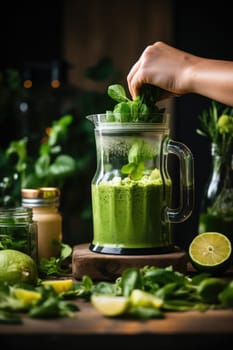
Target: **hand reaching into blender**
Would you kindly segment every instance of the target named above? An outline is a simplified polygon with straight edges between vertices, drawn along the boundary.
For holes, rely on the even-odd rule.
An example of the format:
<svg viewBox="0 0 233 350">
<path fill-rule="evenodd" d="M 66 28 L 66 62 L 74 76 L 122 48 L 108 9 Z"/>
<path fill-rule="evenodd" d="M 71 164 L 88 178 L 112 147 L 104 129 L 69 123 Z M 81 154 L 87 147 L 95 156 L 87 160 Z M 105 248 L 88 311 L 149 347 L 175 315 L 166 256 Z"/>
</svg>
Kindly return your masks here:
<svg viewBox="0 0 233 350">
<path fill-rule="evenodd" d="M 186 52 L 173 47 L 163 42 L 159 41 L 146 47 L 138 61 L 132 67 L 127 77 L 127 80 L 130 93 L 133 99 L 138 95 L 143 84 L 150 84 L 159 87 L 162 91 L 158 98 L 158 101 L 172 96 L 179 96 L 190 93 L 198 94 L 217 101 L 226 105 L 233 106 L 233 61 L 219 60 L 204 58 Z"/>
</svg>

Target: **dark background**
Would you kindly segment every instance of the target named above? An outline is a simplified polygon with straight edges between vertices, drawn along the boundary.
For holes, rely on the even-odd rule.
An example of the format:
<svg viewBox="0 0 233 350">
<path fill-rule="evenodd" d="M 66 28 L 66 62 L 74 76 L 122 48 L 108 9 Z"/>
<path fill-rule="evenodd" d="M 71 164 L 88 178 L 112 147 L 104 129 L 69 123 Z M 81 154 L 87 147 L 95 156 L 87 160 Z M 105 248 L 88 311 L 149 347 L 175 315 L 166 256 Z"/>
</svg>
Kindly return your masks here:
<svg viewBox="0 0 233 350">
<path fill-rule="evenodd" d="M 15 3 L 12 1 L 7 2 L 1 10 L 1 16 L 0 27 L 1 31 L 0 35 L 1 41 L 1 58 L 0 56 L 1 67 L 21 67 L 26 61 L 41 62 L 48 62 L 55 59 L 62 59 L 62 18 L 63 0 L 40 1 L 27 1 L 23 0 Z"/>
<path fill-rule="evenodd" d="M 233 27 L 231 26 L 232 18 L 232 14 L 226 1 L 214 3 L 210 1 L 193 1 L 189 2 L 181 1 L 175 1 L 175 25 L 174 29 L 175 35 L 175 46 L 194 54 L 205 57 L 216 59 L 233 60 Z M 175 102 L 175 113 L 176 117 L 175 132 L 176 138 L 188 145 L 194 155 L 195 169 L 195 205 L 193 215 L 185 222 L 176 226 L 175 229 L 177 232 L 176 238 L 181 237 L 182 245 L 185 239 L 185 235 L 190 236 L 197 234 L 197 228 L 198 213 L 205 184 L 208 178 L 211 164 L 210 161 L 209 142 L 204 138 L 196 134 L 196 130 L 199 126 L 199 122 L 197 116 L 201 114 L 203 110 L 209 108 L 211 101 L 206 98 L 198 95 L 190 94 L 177 99 Z M 181 229 L 181 234 L 178 233 Z"/>
<path fill-rule="evenodd" d="M 63 64 L 63 39 L 62 28 L 64 4 L 63 0 L 53 1 L 21 1 L 16 3 L 8 1 L 1 10 L 0 33 L 0 71 L 10 67 L 16 67 L 21 68 L 30 65 L 40 67 L 36 80 L 45 82 L 49 79 L 51 62 L 58 61 Z M 232 12 L 229 7 L 229 1 L 214 2 L 204 1 L 171 1 L 173 16 L 173 43 L 176 47 L 197 55 L 211 58 L 233 60 L 233 37 Z M 195 205 L 193 214 L 185 223 L 175 225 L 175 241 L 181 246 L 186 248 L 188 243 L 197 232 L 198 212 L 203 189 L 208 177 L 210 165 L 209 145 L 207 141 L 196 134 L 196 129 L 198 125 L 198 115 L 210 105 L 210 101 L 202 96 L 190 94 L 176 99 L 174 103 L 174 137 L 178 140 L 185 143 L 193 152 L 195 164 Z M 13 138 L 20 137 L 20 129 L 13 121 L 13 116 L 1 121 L 0 130 L 0 147 L 4 147 Z M 69 232 L 77 230 L 71 225 L 67 224 L 65 232 L 68 241 L 76 244 L 75 232 Z M 80 186 L 88 186 L 92 174 L 86 177 L 86 183 Z M 66 70 L 62 70 L 63 79 L 67 81 Z M 90 233 L 86 232 L 84 240 L 90 240 Z M 82 230 L 89 230 L 92 225 L 83 226 Z M 128 52 L 124 52 L 126 61 Z M 66 218 L 71 213 L 65 212 Z"/>
</svg>

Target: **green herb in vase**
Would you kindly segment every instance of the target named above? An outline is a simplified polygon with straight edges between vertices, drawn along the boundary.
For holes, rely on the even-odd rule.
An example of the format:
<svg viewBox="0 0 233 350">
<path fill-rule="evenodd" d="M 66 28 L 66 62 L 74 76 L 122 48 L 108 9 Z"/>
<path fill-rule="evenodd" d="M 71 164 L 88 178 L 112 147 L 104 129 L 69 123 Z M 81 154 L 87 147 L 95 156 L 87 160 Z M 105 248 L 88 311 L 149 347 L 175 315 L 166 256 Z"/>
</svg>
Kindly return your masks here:
<svg viewBox="0 0 233 350">
<path fill-rule="evenodd" d="M 207 110 L 204 111 L 200 117 L 200 122 L 201 128 L 196 130 L 198 134 L 208 138 L 210 142 L 212 167 L 208 181 L 206 185 L 201 205 L 199 217 L 199 233 L 211 231 L 216 231 L 227 235 L 233 244 L 233 153 L 233 108 L 227 108 L 223 109 L 222 106 L 214 101 L 212 101 L 211 107 Z"/>
</svg>

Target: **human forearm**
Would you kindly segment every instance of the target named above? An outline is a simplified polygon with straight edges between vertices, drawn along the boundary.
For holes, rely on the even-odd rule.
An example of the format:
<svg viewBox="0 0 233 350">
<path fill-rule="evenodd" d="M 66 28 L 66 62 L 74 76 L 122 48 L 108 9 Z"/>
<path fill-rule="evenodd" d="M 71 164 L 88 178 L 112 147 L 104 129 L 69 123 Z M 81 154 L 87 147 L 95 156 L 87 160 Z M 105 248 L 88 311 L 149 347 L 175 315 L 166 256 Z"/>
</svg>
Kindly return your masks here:
<svg viewBox="0 0 233 350">
<path fill-rule="evenodd" d="M 166 98 L 170 96 L 179 96 L 190 93 L 194 93 L 205 96 L 209 98 L 233 107 L 233 61 L 214 60 L 200 57 L 181 50 L 177 49 L 162 42 L 157 42 L 146 48 L 139 59 L 131 69 L 127 77 L 129 90 L 133 98 L 140 94 L 140 90 L 143 84 L 151 84 L 160 87 L 164 93 L 160 95 L 160 99 Z"/>
<path fill-rule="evenodd" d="M 189 78 L 188 89 L 190 93 L 196 93 L 207 97 L 211 99 L 216 100 L 222 103 L 233 107 L 233 62 L 229 61 L 215 60 L 201 58 L 196 61 L 196 63 L 190 66 L 186 74 Z"/>
</svg>

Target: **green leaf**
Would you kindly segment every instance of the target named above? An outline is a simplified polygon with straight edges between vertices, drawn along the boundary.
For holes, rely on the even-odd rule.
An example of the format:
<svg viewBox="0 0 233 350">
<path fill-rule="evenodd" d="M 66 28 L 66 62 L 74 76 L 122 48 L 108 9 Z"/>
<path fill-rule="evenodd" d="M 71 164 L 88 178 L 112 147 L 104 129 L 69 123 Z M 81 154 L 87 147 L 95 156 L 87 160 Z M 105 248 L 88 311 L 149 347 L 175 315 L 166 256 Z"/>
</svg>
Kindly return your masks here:
<svg viewBox="0 0 233 350">
<path fill-rule="evenodd" d="M 124 165 L 123 165 L 121 169 L 121 172 L 124 174 L 130 174 L 135 170 L 136 164 L 134 163 L 129 163 Z"/>
<path fill-rule="evenodd" d="M 199 303 L 191 301 L 185 300 L 176 299 L 172 299 L 170 300 L 166 300 L 163 305 L 163 309 L 167 310 L 178 311 L 184 311 L 195 310 L 199 309 L 200 310 L 204 310 L 208 308 L 207 306 L 203 307 L 204 305 L 203 303 Z"/>
<path fill-rule="evenodd" d="M 102 281 L 92 287 L 92 294 L 99 295 L 111 295 L 113 296 L 117 294 L 117 288 L 115 284 L 116 283 L 113 283 L 105 281 Z"/>
<path fill-rule="evenodd" d="M 15 167 L 18 172 L 20 173 L 24 172 L 27 167 L 27 148 L 28 138 L 26 137 L 24 138 L 23 138 L 18 141 L 12 141 L 9 146 L 6 150 L 6 156 L 9 157 L 11 156 L 9 155 L 16 154 L 18 158 L 18 159 L 17 163 Z"/>
<path fill-rule="evenodd" d="M 35 172 L 31 172 L 22 179 L 21 183 L 21 187 L 24 188 L 33 188 L 40 187 L 41 185 L 41 179 L 39 178 L 38 177 Z"/>
<path fill-rule="evenodd" d="M 144 162 L 140 162 L 136 164 L 133 170 L 130 174 L 131 178 L 134 180 L 140 180 L 143 175 L 143 170 L 144 172 L 145 168 Z"/>
<path fill-rule="evenodd" d="M 73 119 L 72 115 L 65 115 L 60 118 L 60 119 L 55 121 L 52 123 L 52 127 L 49 130 L 48 145 L 53 146 L 57 143 L 59 138 L 67 133 L 67 129 L 68 127 L 71 123 Z"/>
<path fill-rule="evenodd" d="M 78 311 L 79 309 L 77 305 L 68 301 L 60 300 L 59 300 L 58 296 L 52 295 L 48 296 L 50 297 L 44 298 L 29 310 L 29 316 L 33 318 L 41 318 L 46 319 L 60 317 L 72 317 L 74 313 L 74 311 Z"/>
<path fill-rule="evenodd" d="M 72 252 L 72 247 L 70 245 L 63 243 L 61 243 L 61 251 L 60 258 L 61 260 L 65 260 L 67 258 L 71 256 Z"/>
<path fill-rule="evenodd" d="M 150 111 L 150 113 L 159 112 L 159 111 L 156 106 L 157 101 L 162 92 L 162 88 L 161 90 L 160 88 L 150 84 L 143 84 L 141 88 L 140 95 L 142 102 L 143 103 L 147 106 Z"/>
<path fill-rule="evenodd" d="M 55 154 L 59 154 L 57 153 L 61 152 L 62 149 L 60 145 L 56 145 L 52 147 L 51 146 L 50 153 L 54 155 Z"/>
<path fill-rule="evenodd" d="M 117 104 L 114 109 L 113 112 L 115 119 L 115 121 L 123 122 L 127 122 L 130 121 L 130 107 L 128 103 L 126 102 L 121 102 Z"/>
<path fill-rule="evenodd" d="M 224 307 L 226 307 L 233 308 L 233 281 L 231 281 L 227 287 L 220 293 L 218 297 L 220 302 L 221 302 Z"/>
<path fill-rule="evenodd" d="M 76 167 L 76 165 L 75 161 L 72 157 L 63 154 L 63 155 L 58 156 L 49 168 L 49 174 L 52 176 L 59 177 L 63 177 L 71 174 L 75 171 Z"/>
<path fill-rule="evenodd" d="M 142 285 L 140 270 L 137 268 L 129 268 L 125 270 L 124 270 L 122 274 L 121 282 L 122 292 L 123 296 L 124 296 L 128 297 L 131 293 L 133 289 L 140 289 Z"/>
<path fill-rule="evenodd" d="M 131 147 L 128 154 L 128 159 L 129 163 L 140 163 L 147 160 L 152 159 L 154 154 L 152 147 L 147 143 L 143 140 L 139 139 L 140 140 L 135 141 Z"/>
<path fill-rule="evenodd" d="M 49 172 L 50 160 L 50 156 L 47 154 L 43 154 L 45 155 L 40 156 L 40 158 L 38 158 L 35 164 L 35 171 L 36 175 L 40 178 L 44 178 L 44 177 L 48 176 Z"/>
<path fill-rule="evenodd" d="M 41 156 L 46 155 L 49 153 L 51 148 L 48 143 L 42 143 L 39 150 L 39 153 Z"/>
<path fill-rule="evenodd" d="M 139 319 L 160 319 L 165 317 L 164 312 L 159 309 L 152 307 L 130 307 L 126 314 L 131 317 Z"/>
<path fill-rule="evenodd" d="M 120 114 L 115 121 L 130 122 L 160 122 L 161 118 L 161 114 L 166 110 L 164 109 L 160 109 L 156 104 L 158 97 L 162 91 L 149 84 L 145 84 L 141 90 L 140 96 L 138 96 L 133 100 L 129 99 L 126 95 L 125 89 L 122 85 L 118 84 L 113 84 L 108 87 L 108 95 L 114 100 L 119 103 L 114 107 L 114 111 L 116 111 Z M 123 116 L 126 112 L 126 104 L 128 107 L 129 111 L 128 117 Z M 125 103 L 124 107 L 121 111 L 121 106 L 117 105 L 121 103 Z M 111 117 L 109 121 L 114 121 Z"/>
<path fill-rule="evenodd" d="M 118 102 L 126 102 L 130 100 L 127 98 L 125 90 L 123 86 L 119 84 L 114 84 L 109 86 L 107 91 L 109 96 L 114 100 Z"/>
</svg>

